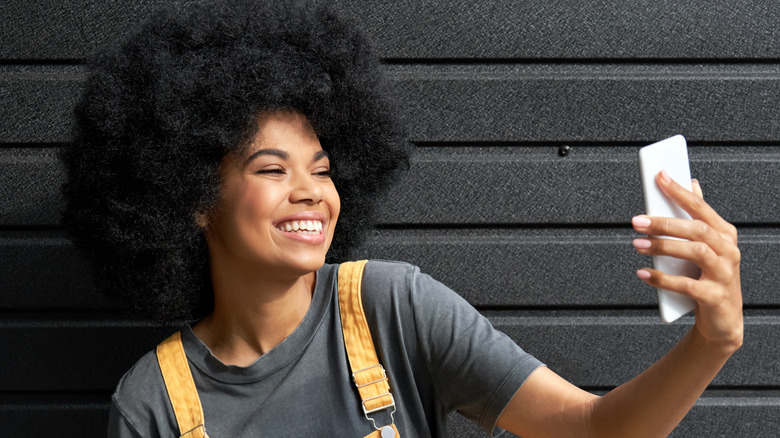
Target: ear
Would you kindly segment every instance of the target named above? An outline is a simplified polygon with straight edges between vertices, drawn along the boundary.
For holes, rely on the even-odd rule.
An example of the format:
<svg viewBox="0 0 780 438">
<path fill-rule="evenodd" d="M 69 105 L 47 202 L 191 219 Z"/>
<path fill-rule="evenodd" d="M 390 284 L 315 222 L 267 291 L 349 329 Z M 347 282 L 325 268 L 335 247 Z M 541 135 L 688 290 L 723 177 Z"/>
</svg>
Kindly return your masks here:
<svg viewBox="0 0 780 438">
<path fill-rule="evenodd" d="M 204 212 L 199 211 L 195 213 L 194 217 L 195 221 L 199 228 L 200 228 L 205 232 L 208 227 L 209 223 L 208 222 L 208 215 Z"/>
</svg>

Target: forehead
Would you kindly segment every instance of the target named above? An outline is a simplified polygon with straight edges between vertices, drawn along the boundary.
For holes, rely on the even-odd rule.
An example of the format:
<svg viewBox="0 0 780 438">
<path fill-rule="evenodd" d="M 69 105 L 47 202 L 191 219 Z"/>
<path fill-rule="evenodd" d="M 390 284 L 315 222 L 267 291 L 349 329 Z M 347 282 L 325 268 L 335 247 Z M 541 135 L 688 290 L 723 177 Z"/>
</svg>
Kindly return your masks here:
<svg viewBox="0 0 780 438">
<path fill-rule="evenodd" d="M 224 160 L 223 165 L 230 164 L 238 165 L 247 164 L 263 150 L 273 150 L 282 151 L 289 155 L 302 155 L 309 158 L 323 150 L 313 128 L 305 116 L 295 110 L 280 110 L 278 111 L 267 111 L 259 113 L 257 117 L 257 124 L 255 132 L 244 147 L 227 155 Z"/>
<path fill-rule="evenodd" d="M 305 116 L 295 111 L 274 111 L 259 113 L 257 120 L 257 131 L 255 136 L 250 143 L 250 150 L 256 150 L 261 148 L 274 147 L 291 147 L 300 144 L 308 146 L 315 146 L 321 149 L 317 136 L 313 128 Z"/>
</svg>

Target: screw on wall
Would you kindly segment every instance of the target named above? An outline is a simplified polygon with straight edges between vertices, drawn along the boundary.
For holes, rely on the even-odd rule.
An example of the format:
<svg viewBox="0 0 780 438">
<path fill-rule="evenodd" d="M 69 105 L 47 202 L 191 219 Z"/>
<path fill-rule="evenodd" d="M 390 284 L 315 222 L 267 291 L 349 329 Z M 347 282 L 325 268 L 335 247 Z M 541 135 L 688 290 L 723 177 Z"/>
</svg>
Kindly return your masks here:
<svg viewBox="0 0 780 438">
<path fill-rule="evenodd" d="M 558 155 L 562 157 L 568 156 L 569 152 L 571 151 L 572 147 L 567 145 L 561 145 L 558 150 Z"/>
</svg>

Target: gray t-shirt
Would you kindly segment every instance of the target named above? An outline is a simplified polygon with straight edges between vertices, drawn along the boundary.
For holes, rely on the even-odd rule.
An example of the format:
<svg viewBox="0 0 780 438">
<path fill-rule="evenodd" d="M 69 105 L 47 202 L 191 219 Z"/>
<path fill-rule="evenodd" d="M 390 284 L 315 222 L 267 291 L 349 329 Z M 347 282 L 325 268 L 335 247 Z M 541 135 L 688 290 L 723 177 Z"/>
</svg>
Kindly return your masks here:
<svg viewBox="0 0 780 438">
<path fill-rule="evenodd" d="M 457 410 L 490 432 L 505 406 L 529 374 L 542 364 L 522 350 L 507 336 L 493 329 L 489 321 L 450 289 L 406 263 L 372 261 L 366 265 L 363 282 L 363 304 L 380 361 L 386 369 L 397 407 L 394 420 L 402 438 L 446 436 L 446 420 L 448 411 Z M 329 436 L 362 437 L 375 430 L 362 412 L 357 391 L 351 379 L 342 336 L 337 297 L 337 265 L 325 265 L 318 272 L 312 303 L 302 322 L 288 338 L 247 367 L 225 365 L 186 327 L 182 333 L 182 341 L 203 407 L 207 432 L 211 438 Z M 109 423 L 109 437 L 178 437 L 178 428 L 154 353 L 150 351 L 120 381 L 113 397 Z M 389 423 L 387 412 L 374 414 L 378 426 Z"/>
</svg>

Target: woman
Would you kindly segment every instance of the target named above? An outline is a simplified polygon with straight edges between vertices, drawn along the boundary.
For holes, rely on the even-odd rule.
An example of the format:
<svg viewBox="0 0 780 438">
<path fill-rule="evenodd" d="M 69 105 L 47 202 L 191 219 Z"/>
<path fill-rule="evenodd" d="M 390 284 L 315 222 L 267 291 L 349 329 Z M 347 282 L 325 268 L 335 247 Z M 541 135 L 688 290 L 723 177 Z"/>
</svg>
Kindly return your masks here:
<svg viewBox="0 0 780 438">
<path fill-rule="evenodd" d="M 127 297 L 159 319 L 194 321 L 182 330 L 181 341 L 209 436 L 366 436 L 390 423 L 401 436 L 443 436 L 447 411 L 458 410 L 489 432 L 497 425 L 521 436 L 665 436 L 674 428 L 742 340 L 741 296 L 736 231 L 703 202 L 698 184 L 691 194 L 659 174 L 659 188 L 689 212 L 695 221 L 641 217 L 633 218 L 634 228 L 642 234 L 676 236 L 690 241 L 639 238 L 633 243 L 640 253 L 670 255 L 695 261 L 703 270 L 698 280 L 668 276 L 647 268 L 636 273 L 645 282 L 691 296 L 699 303 L 694 327 L 667 355 L 642 374 L 601 398 L 572 386 L 514 344 L 449 289 L 405 263 L 371 261 L 364 268 L 361 298 L 375 346 L 391 384 L 395 407 L 365 414 L 352 382 L 339 313 L 337 266 L 324 260 L 343 260 L 369 221 L 373 204 L 408 157 L 378 77 L 376 61 L 361 36 L 323 7 L 299 2 L 273 4 L 232 0 L 159 15 L 125 43 L 94 58 L 84 97 L 77 111 L 79 139 L 64 155 L 68 170 L 66 222 L 75 238 L 95 261 L 102 287 Z M 109 436 L 187 436 L 173 407 L 158 355 L 151 351 L 124 376 L 113 397 Z"/>
</svg>

